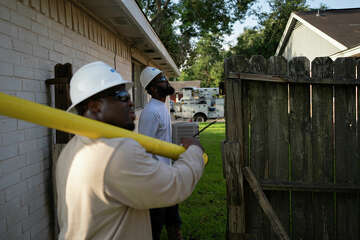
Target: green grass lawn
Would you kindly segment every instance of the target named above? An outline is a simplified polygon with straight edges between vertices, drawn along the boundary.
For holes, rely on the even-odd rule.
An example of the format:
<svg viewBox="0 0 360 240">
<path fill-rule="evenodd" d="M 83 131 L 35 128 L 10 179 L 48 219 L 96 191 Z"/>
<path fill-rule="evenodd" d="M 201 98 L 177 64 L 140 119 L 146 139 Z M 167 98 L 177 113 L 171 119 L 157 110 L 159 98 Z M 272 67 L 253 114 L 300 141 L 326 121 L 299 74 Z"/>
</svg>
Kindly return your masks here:
<svg viewBox="0 0 360 240">
<path fill-rule="evenodd" d="M 180 214 L 183 222 L 182 227 L 183 236 L 185 240 L 221 240 L 225 239 L 226 223 L 226 184 L 223 175 L 221 153 L 221 145 L 225 137 L 225 123 L 215 123 L 200 134 L 200 140 L 209 158 L 209 162 L 205 169 L 202 177 L 191 197 L 182 203 L 180 205 Z M 163 231 L 161 239 L 166 240 L 167 238 L 165 229 Z M 200 129 L 209 123 L 200 123 Z"/>
</svg>

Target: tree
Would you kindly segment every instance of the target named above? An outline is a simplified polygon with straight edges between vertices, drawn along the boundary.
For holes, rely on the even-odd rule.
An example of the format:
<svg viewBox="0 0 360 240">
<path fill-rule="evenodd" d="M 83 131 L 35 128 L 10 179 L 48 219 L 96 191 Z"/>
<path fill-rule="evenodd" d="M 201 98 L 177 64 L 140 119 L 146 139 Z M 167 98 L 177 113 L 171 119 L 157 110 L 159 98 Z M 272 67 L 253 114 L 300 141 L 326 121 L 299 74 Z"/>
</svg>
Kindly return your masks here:
<svg viewBox="0 0 360 240">
<path fill-rule="evenodd" d="M 206 34 L 198 41 L 195 47 L 193 52 L 194 56 L 191 63 L 185 68 L 183 70 L 179 80 L 181 81 L 194 80 L 201 80 L 201 87 L 214 87 L 218 86 L 223 76 L 223 64 L 225 51 L 222 48 L 222 38 L 217 35 L 211 34 Z"/>
<path fill-rule="evenodd" d="M 245 30 L 238 38 L 238 44 L 230 50 L 235 54 L 244 55 L 248 57 L 258 54 L 262 55 L 265 57 L 269 57 L 275 54 L 278 45 L 291 13 L 294 11 L 303 11 L 310 10 L 305 0 L 269 0 L 270 12 L 263 12 L 258 9 L 251 12 L 258 18 L 259 26 Z"/>
<path fill-rule="evenodd" d="M 235 20 L 243 18 L 249 8 L 256 0 L 168 0 L 136 0 L 149 20 L 154 29 L 175 61 L 178 66 L 183 66 L 185 63 L 190 64 L 194 55 L 192 52 L 194 49 L 194 39 L 198 39 L 206 34 L 216 34 L 221 35 L 230 33 Z"/>
</svg>

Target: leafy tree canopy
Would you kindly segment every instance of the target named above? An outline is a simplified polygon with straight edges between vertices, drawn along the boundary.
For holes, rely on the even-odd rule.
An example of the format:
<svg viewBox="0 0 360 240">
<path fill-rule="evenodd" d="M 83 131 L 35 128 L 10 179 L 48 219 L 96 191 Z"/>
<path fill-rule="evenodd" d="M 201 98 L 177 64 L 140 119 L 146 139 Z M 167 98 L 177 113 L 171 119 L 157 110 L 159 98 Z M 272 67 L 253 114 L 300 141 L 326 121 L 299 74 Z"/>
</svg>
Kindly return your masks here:
<svg viewBox="0 0 360 240">
<path fill-rule="evenodd" d="M 233 23 L 238 19 L 243 19 L 247 11 L 256 0 L 136 0 L 145 13 L 154 29 L 175 61 L 178 66 L 183 66 L 192 62 L 194 46 L 194 39 L 198 39 L 207 34 L 214 34 L 221 35 L 231 33 Z"/>
<path fill-rule="evenodd" d="M 198 41 L 195 47 L 193 52 L 194 56 L 191 63 L 188 67 L 184 68 L 180 76 L 179 81 L 196 80 L 201 80 L 201 87 L 214 87 L 218 86 L 223 76 L 223 64 L 225 52 L 222 48 L 222 38 L 215 34 L 206 34 Z"/>
<path fill-rule="evenodd" d="M 237 45 L 231 49 L 232 53 L 242 55 L 249 57 L 252 55 L 262 55 L 265 57 L 269 57 L 275 55 L 276 50 L 291 13 L 294 11 L 304 11 L 309 10 L 309 6 L 307 5 L 306 0 L 268 0 L 270 8 L 270 12 L 265 12 L 258 9 L 252 11 L 252 14 L 258 18 L 259 25 L 249 29 L 245 29 L 244 33 L 239 36 Z M 321 8 L 324 8 L 323 4 Z"/>
</svg>

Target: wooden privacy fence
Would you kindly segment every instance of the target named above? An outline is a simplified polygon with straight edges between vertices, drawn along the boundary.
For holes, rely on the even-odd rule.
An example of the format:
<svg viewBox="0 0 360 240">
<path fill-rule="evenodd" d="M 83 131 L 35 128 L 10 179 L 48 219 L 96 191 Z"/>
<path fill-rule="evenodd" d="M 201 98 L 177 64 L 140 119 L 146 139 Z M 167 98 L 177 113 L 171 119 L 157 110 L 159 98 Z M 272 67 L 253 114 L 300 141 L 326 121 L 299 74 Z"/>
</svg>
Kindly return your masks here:
<svg viewBox="0 0 360 240">
<path fill-rule="evenodd" d="M 333 62 L 330 58 L 317 58 L 311 63 L 304 57 L 295 58 L 288 62 L 283 57 L 272 57 L 267 60 L 260 56 L 254 56 L 249 60 L 239 56 L 232 56 L 225 61 L 226 113 L 226 139 L 223 145 L 224 174 L 227 184 L 227 204 L 228 208 L 227 239 L 249 239 L 253 240 L 278 239 L 253 192 L 244 177 L 244 167 L 249 167 L 254 174 L 281 222 L 290 239 L 297 240 L 360 240 L 360 149 L 359 96 L 358 91 L 360 67 L 360 61 L 353 58 L 340 58 Z"/>
</svg>

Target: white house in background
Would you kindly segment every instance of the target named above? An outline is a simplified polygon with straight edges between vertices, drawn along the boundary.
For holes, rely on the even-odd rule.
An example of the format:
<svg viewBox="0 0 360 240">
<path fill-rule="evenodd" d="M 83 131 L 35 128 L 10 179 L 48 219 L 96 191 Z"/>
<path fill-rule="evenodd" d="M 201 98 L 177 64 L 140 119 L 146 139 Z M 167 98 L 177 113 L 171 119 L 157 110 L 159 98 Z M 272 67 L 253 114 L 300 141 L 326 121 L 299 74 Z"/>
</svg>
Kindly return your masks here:
<svg viewBox="0 0 360 240">
<path fill-rule="evenodd" d="M 74 72 L 85 63 L 101 60 L 116 68 L 124 78 L 134 82 L 132 95 L 138 114 L 146 102 L 145 93 L 139 82 L 140 72 L 144 66 L 149 65 L 159 68 L 169 75 L 179 75 L 178 68 L 137 4 L 135 0 L 0 0 L 0 91 L 42 104 L 50 105 L 48 88 L 45 83 L 47 79 L 54 79 L 54 65 L 59 64 L 70 63 Z M 52 131 L 44 127 L 0 115 L 0 239 L 54 239 L 54 226 L 52 218 L 53 212 L 51 182 L 51 165 Z"/>
<path fill-rule="evenodd" d="M 333 9 L 321 11 L 297 12 L 293 12 L 289 19 L 286 27 L 276 51 L 276 56 L 283 56 L 288 60 L 294 57 L 305 56 L 311 61 L 316 57 L 321 57 L 328 56 L 334 60 L 339 57 L 360 57 L 360 8 L 353 8 L 351 9 Z"/>
</svg>

